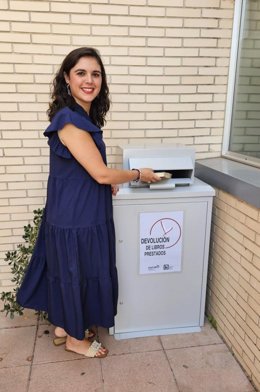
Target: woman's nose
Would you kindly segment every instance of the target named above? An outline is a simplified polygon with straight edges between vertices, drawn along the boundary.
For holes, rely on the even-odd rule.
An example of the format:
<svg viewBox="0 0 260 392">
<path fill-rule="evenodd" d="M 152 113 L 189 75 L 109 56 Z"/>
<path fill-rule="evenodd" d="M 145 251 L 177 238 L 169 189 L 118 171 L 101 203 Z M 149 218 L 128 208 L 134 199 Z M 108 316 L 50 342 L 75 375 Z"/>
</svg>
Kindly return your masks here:
<svg viewBox="0 0 260 392">
<path fill-rule="evenodd" d="M 92 83 L 93 79 L 93 78 L 91 74 L 87 74 L 86 73 L 85 78 L 86 83 Z"/>
</svg>

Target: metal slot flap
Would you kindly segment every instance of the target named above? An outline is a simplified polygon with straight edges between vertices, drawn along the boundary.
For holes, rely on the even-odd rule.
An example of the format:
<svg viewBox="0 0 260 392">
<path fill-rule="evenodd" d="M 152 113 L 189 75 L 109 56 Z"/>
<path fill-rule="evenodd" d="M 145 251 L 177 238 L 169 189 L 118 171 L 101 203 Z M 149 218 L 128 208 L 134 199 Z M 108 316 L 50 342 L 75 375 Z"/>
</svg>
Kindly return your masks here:
<svg viewBox="0 0 260 392">
<path fill-rule="evenodd" d="M 130 169 L 137 168 L 142 168 L 148 167 L 146 168 L 151 168 L 156 171 L 157 170 L 187 170 L 185 169 L 193 170 L 193 163 L 191 157 L 187 156 L 183 156 L 183 157 L 152 157 L 138 158 L 140 157 L 134 158 L 136 157 L 129 158 L 129 167 Z"/>
</svg>

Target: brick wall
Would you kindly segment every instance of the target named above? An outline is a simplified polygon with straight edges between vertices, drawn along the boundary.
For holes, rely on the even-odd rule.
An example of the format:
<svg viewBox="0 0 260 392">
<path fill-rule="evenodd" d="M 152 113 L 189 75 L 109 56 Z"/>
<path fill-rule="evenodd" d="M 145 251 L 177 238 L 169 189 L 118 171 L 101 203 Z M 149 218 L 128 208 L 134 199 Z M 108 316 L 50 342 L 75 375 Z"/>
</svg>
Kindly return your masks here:
<svg viewBox="0 0 260 392">
<path fill-rule="evenodd" d="M 48 168 L 48 149 L 42 133 L 47 125 L 46 111 L 48 106 L 50 86 L 54 74 L 65 55 L 74 48 L 81 46 L 93 46 L 100 50 L 106 67 L 113 103 L 104 132 L 110 165 L 120 165 L 121 159 L 117 146 L 130 142 L 135 144 L 150 143 L 181 143 L 195 147 L 198 158 L 214 157 L 220 155 L 223 131 L 224 114 L 234 5 L 232 0 L 115 0 L 80 0 L 32 1 L 0 0 L 0 50 L 1 54 L 0 75 L 0 158 L 1 162 L 0 171 L 0 291 L 10 286 L 10 272 L 3 259 L 6 251 L 14 248 L 22 239 L 23 227 L 32 217 L 33 209 L 44 206 Z"/>
<path fill-rule="evenodd" d="M 217 320 L 217 329 L 232 350 L 246 372 L 260 390 L 260 262 L 260 211 L 222 191 L 217 190 L 216 196 L 214 201 L 211 242 L 211 250 L 209 266 L 209 273 L 207 303 L 207 312 Z"/>
</svg>

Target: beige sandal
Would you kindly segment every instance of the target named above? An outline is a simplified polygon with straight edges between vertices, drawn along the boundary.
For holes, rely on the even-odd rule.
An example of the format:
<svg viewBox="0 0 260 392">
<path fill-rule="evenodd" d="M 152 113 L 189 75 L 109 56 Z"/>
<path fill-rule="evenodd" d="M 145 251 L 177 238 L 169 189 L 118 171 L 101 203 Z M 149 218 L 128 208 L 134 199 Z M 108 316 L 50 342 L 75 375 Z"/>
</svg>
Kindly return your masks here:
<svg viewBox="0 0 260 392">
<path fill-rule="evenodd" d="M 66 351 L 74 353 L 85 356 L 85 357 L 94 358 L 105 358 L 108 354 L 108 350 L 102 347 L 101 343 L 100 343 L 95 340 L 92 343 L 86 352 L 86 353 L 83 354 L 77 353 L 76 352 L 65 347 L 65 349 Z M 106 351 L 103 353 L 100 352 L 100 348 Z"/>
<path fill-rule="evenodd" d="M 55 336 L 53 340 L 53 344 L 56 346 L 59 346 L 65 344 L 67 337 L 68 336 L 63 336 L 61 337 Z M 96 336 L 96 333 L 91 329 L 87 329 L 85 332 L 85 339 L 91 340 L 92 339 Z"/>
</svg>

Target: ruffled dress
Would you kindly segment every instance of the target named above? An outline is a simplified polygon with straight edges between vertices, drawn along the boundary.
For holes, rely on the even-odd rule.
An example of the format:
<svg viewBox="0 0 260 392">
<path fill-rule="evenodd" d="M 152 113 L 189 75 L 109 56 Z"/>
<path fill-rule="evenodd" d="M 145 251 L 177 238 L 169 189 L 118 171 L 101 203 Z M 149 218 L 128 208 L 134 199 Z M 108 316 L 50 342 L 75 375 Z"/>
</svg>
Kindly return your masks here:
<svg viewBox="0 0 260 392">
<path fill-rule="evenodd" d="M 113 326 L 116 313 L 118 293 L 118 284 L 115 260 L 115 236 L 112 207 L 112 199 L 111 186 L 98 184 L 78 162 L 61 142 L 57 131 L 63 128 L 68 123 L 73 124 L 82 130 L 90 133 L 106 165 L 106 153 L 101 130 L 92 123 L 88 115 L 81 106 L 77 105 L 72 109 L 66 107 L 57 112 L 51 123 L 43 134 L 49 138 L 48 143 L 50 147 L 50 169 L 47 192 L 47 200 L 35 248 L 21 286 L 17 294 L 17 301 L 21 306 L 37 310 L 46 311 L 50 322 L 65 329 L 69 335 L 79 339 L 83 339 L 87 328 L 96 325 L 108 328 Z"/>
</svg>

